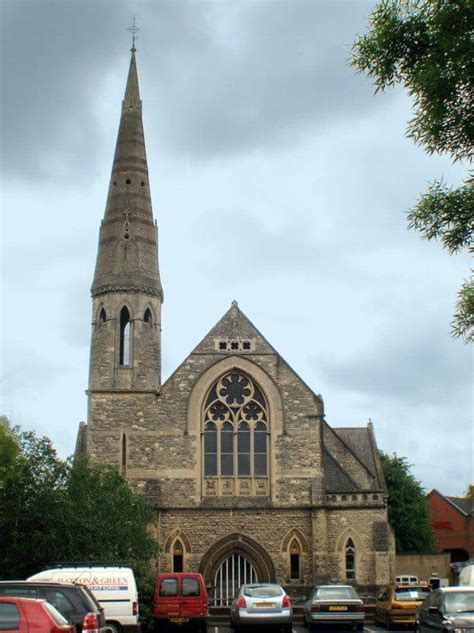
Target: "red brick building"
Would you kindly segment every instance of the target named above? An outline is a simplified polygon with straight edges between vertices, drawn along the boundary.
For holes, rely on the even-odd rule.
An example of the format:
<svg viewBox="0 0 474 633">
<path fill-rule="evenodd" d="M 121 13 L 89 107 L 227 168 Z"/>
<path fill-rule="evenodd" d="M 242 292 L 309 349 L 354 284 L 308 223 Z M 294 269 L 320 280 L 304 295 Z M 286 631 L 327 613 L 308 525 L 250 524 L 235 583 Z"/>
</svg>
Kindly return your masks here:
<svg viewBox="0 0 474 633">
<path fill-rule="evenodd" d="M 436 548 L 438 552 L 450 552 L 452 562 L 464 561 L 474 557 L 474 501 L 467 498 L 446 496 L 434 489 L 427 494 L 427 503 L 436 537 Z"/>
</svg>

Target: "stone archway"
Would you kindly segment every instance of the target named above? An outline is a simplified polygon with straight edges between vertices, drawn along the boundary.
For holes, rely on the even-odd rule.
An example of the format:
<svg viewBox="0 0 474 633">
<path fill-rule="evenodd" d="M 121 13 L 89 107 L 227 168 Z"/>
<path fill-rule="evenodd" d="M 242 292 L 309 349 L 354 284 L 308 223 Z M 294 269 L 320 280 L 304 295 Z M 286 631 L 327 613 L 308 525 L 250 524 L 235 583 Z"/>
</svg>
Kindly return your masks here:
<svg viewBox="0 0 474 633">
<path fill-rule="evenodd" d="M 232 594 L 238 589 L 237 584 L 247 582 L 276 582 L 276 577 L 274 565 L 269 555 L 261 545 L 249 537 L 238 533 L 234 533 L 220 540 L 211 547 L 202 559 L 199 570 L 203 576 L 207 586 L 215 588 L 216 578 L 221 582 L 225 577 L 225 587 L 219 586 L 219 600 L 221 604 L 228 604 Z"/>
</svg>

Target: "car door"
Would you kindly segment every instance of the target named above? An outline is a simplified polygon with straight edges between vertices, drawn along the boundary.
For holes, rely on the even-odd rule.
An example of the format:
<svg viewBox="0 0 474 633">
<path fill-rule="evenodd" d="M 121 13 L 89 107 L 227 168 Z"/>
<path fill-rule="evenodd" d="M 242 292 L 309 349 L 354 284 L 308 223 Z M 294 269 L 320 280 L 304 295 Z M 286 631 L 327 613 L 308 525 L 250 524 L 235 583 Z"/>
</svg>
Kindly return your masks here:
<svg viewBox="0 0 474 633">
<path fill-rule="evenodd" d="M 204 597 L 203 598 L 198 577 L 188 576 L 181 577 L 180 598 L 180 617 L 187 618 L 199 617 L 202 614 Z"/>
</svg>

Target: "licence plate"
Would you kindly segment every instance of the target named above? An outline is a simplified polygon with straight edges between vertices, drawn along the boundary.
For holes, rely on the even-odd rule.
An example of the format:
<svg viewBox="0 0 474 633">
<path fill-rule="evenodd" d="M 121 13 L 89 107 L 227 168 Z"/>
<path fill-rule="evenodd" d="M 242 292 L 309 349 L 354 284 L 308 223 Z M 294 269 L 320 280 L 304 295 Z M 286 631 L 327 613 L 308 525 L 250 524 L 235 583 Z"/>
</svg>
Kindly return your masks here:
<svg viewBox="0 0 474 633">
<path fill-rule="evenodd" d="M 275 607 L 275 603 L 267 602 L 257 602 L 259 603 L 255 603 L 255 606 L 259 608 L 273 608 Z"/>
<path fill-rule="evenodd" d="M 183 617 L 174 617 L 170 618 L 170 622 L 174 624 L 183 624 L 189 622 L 189 618 Z"/>
<path fill-rule="evenodd" d="M 329 609 L 329 611 L 347 611 L 348 609 L 348 607 L 346 606 L 330 606 Z"/>
</svg>

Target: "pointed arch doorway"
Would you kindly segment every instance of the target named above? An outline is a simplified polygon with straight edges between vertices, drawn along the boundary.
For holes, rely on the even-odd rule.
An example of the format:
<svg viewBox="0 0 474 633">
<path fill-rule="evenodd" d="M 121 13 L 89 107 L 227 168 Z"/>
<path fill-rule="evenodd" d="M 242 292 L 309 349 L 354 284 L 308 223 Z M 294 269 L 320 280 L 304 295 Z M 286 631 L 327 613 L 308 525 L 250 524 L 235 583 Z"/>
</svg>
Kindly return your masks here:
<svg viewBox="0 0 474 633">
<path fill-rule="evenodd" d="M 270 556 L 260 544 L 251 538 L 239 533 L 234 533 L 219 540 L 210 548 L 201 561 L 199 570 L 203 575 L 207 586 L 212 588 L 211 595 L 214 599 L 214 603 L 219 606 L 229 606 L 241 584 L 253 582 L 275 582 L 276 575 L 274 565 Z"/>
<path fill-rule="evenodd" d="M 214 579 L 215 595 L 215 606 L 229 606 L 238 590 L 242 584 L 258 582 L 258 574 L 253 564 L 246 555 L 237 550 L 224 559 L 217 569 Z"/>
</svg>

